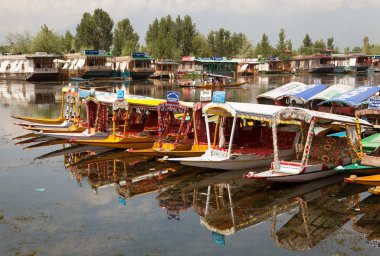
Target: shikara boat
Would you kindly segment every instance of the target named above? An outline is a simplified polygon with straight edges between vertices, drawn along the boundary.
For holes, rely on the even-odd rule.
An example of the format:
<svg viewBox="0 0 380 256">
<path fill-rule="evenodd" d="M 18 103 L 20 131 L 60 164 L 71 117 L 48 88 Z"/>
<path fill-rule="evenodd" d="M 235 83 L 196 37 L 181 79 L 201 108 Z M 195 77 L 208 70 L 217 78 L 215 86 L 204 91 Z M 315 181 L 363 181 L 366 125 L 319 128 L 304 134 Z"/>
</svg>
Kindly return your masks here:
<svg viewBox="0 0 380 256">
<path fill-rule="evenodd" d="M 376 186 L 380 186 L 380 174 L 375 175 L 365 176 L 359 177 L 355 175 L 351 175 L 349 178 L 345 178 L 344 181 L 348 183 L 356 183 L 365 185 Z"/>
<path fill-rule="evenodd" d="M 229 102 L 224 103 L 210 103 L 203 107 L 203 111 L 205 115 L 208 147 L 209 148 L 201 157 L 168 158 L 167 161 L 178 161 L 184 165 L 219 169 L 232 170 L 268 166 L 273 160 L 273 147 L 271 123 L 273 114 L 285 108 L 278 106 Z M 279 148 L 278 153 L 282 159 L 292 159 L 295 155 L 295 145 L 299 133 L 295 130 L 289 129 L 283 130 L 281 127 L 279 131 Z M 215 123 L 215 132 L 211 135 L 210 128 L 210 121 L 209 116 L 213 118 Z"/>
<path fill-rule="evenodd" d="M 285 182 L 304 182 L 329 176 L 335 174 L 334 168 L 340 165 L 346 165 L 351 163 L 362 156 L 362 151 L 358 151 L 361 131 L 360 125 L 371 126 L 368 122 L 350 117 L 296 108 L 288 108 L 275 113 L 273 126 L 274 161 L 270 170 L 260 173 L 250 172 L 244 177 L 248 178 L 261 179 L 266 181 Z M 298 153 L 291 161 L 285 161 L 280 158 L 278 154 L 278 139 L 277 131 L 278 127 L 285 127 L 290 124 L 296 124 L 301 130 L 301 136 L 296 145 Z M 325 135 L 338 124 L 341 126 L 349 136 L 343 138 L 329 137 Z"/>
<path fill-rule="evenodd" d="M 118 148 L 131 149 L 145 149 L 153 146 L 154 141 L 157 137 L 158 125 L 157 105 L 164 100 L 152 99 L 132 99 L 132 98 L 125 100 L 125 98 L 113 101 L 112 133 L 105 138 L 93 138 L 90 136 L 84 137 L 87 135 L 77 138 L 70 138 L 71 143 Z M 108 120 L 108 112 L 104 110 L 103 119 Z"/>
<path fill-rule="evenodd" d="M 338 96 L 324 101 L 319 104 L 318 110 L 323 112 L 339 114 L 351 116 L 360 115 L 358 116 L 362 116 L 367 112 L 357 111 L 362 103 L 380 91 L 380 86 L 361 86 L 352 89 Z"/>
<path fill-rule="evenodd" d="M 159 129 L 158 138 L 151 149 L 133 151 L 133 153 L 139 154 L 154 154 L 155 156 L 176 157 L 189 157 L 202 155 L 208 147 L 205 132 L 205 122 L 203 117 L 202 119 L 202 108 L 206 103 L 199 102 L 195 104 L 182 102 L 178 103 L 172 103 L 167 102 L 161 103 L 158 107 L 159 120 Z M 182 115 L 181 120 L 173 118 L 176 112 Z M 214 127 L 210 128 L 213 132 Z M 186 120 L 187 116 L 190 120 Z"/>
<path fill-rule="evenodd" d="M 57 118 L 39 118 L 35 117 L 19 116 L 11 116 L 14 118 L 19 120 L 26 121 L 30 123 L 43 124 L 57 125 L 62 124 L 65 120 L 66 122 L 67 118 L 65 115 L 65 103 L 68 100 L 67 95 L 71 94 L 72 92 L 71 88 L 65 87 L 62 88 L 61 107 L 60 116 Z"/>
<path fill-rule="evenodd" d="M 335 168 L 335 172 L 336 171 L 340 173 L 350 174 L 363 175 L 368 175 L 379 174 L 380 172 L 380 148 L 377 148 L 376 150 L 368 154 L 362 156 L 361 159 L 351 164 L 343 166 L 339 166 Z"/>
<path fill-rule="evenodd" d="M 315 95 L 321 92 L 327 88 L 327 86 L 322 84 L 312 84 L 308 85 L 303 83 L 297 82 L 291 82 L 284 85 L 264 93 L 257 96 L 258 103 L 263 104 L 267 104 L 285 106 L 289 106 L 289 105 L 309 108 L 310 106 L 309 100 Z"/>
</svg>

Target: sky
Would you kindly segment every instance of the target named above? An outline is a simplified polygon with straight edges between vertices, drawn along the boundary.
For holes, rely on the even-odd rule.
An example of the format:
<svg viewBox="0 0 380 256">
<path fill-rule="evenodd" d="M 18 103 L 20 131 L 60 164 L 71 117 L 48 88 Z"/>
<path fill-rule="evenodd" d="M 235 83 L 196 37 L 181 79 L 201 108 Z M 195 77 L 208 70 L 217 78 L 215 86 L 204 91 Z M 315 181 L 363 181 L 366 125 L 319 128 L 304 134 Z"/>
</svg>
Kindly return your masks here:
<svg viewBox="0 0 380 256">
<path fill-rule="evenodd" d="M 260 41 L 263 33 L 267 34 L 272 45 L 276 46 L 279 30 L 283 28 L 288 39 L 292 40 L 293 48 L 298 48 L 307 33 L 313 41 L 322 39 L 326 42 L 328 37 L 334 37 L 334 44 L 339 47 L 341 51 L 346 47 L 362 46 L 364 37 L 368 36 L 371 44 L 380 44 L 380 34 L 378 29 L 380 8 L 380 0 L 91 0 L 87 1 L 81 0 L 0 0 L 0 43 L 5 43 L 7 34 L 11 32 L 22 32 L 27 31 L 34 35 L 39 31 L 41 26 L 45 24 L 54 31 L 61 34 L 68 30 L 75 34 L 75 28 L 80 21 L 84 12 L 92 13 L 97 8 L 101 8 L 109 13 L 115 24 L 125 18 L 129 19 L 135 31 L 139 34 L 140 42 L 144 44 L 145 35 L 149 25 L 154 19 L 170 15 L 174 18 L 178 16 L 190 15 L 200 33 L 206 34 L 210 31 L 223 28 L 233 32 L 246 34 L 251 42 L 255 45 Z"/>
</svg>

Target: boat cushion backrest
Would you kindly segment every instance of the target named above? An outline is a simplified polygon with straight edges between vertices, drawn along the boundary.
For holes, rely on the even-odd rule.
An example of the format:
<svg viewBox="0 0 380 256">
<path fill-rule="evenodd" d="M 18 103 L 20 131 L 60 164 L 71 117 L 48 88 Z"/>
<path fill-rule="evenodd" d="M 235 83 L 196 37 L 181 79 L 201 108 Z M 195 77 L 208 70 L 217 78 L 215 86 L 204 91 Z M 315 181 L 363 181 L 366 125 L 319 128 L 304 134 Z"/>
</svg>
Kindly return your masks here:
<svg viewBox="0 0 380 256">
<path fill-rule="evenodd" d="M 346 138 L 338 138 L 322 136 L 315 136 L 312 141 L 311 147 L 310 148 L 310 152 L 309 159 L 320 160 L 324 162 L 330 162 L 335 164 L 339 164 L 345 159 L 349 158 L 352 152 L 349 146 Z"/>
</svg>

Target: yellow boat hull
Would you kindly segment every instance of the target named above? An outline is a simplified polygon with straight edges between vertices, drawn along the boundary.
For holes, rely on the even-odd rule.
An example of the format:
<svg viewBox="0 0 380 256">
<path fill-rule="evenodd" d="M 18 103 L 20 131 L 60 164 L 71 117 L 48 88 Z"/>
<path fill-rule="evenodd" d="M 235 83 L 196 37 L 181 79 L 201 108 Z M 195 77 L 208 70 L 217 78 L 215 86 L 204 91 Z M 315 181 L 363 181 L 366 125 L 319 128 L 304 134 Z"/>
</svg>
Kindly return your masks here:
<svg viewBox="0 0 380 256">
<path fill-rule="evenodd" d="M 352 175 L 348 178 L 345 178 L 345 182 L 350 183 L 354 183 L 366 185 L 375 186 L 380 186 L 380 174 L 376 174 L 378 175 L 365 176 L 361 177 L 357 177 L 356 175 Z"/>
<path fill-rule="evenodd" d="M 113 135 L 110 135 L 109 137 L 105 139 L 91 140 L 80 140 L 74 139 L 69 142 L 77 144 L 83 144 L 97 146 L 108 147 L 126 149 L 146 149 L 152 147 L 154 143 L 155 139 L 151 137 L 132 137 L 120 138 L 116 137 L 115 139 Z"/>
<path fill-rule="evenodd" d="M 58 125 L 62 123 L 68 119 L 62 117 L 60 118 L 52 118 L 54 119 L 46 118 L 35 118 L 31 117 L 17 116 L 11 116 L 16 119 L 17 119 L 34 123 L 39 124 L 56 124 Z"/>
<path fill-rule="evenodd" d="M 80 127 L 74 128 L 76 127 L 62 128 L 43 128 L 31 127 L 27 126 L 25 127 L 21 127 L 24 129 L 37 132 L 48 133 L 80 133 L 86 130 L 86 127 Z"/>
</svg>

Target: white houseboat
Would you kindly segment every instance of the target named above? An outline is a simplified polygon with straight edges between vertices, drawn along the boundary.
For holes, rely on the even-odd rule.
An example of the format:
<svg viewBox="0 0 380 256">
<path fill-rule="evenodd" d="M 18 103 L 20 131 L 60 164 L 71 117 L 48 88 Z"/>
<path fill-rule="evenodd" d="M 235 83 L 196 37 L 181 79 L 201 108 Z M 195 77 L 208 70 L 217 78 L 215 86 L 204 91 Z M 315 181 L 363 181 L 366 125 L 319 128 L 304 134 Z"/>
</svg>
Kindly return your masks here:
<svg viewBox="0 0 380 256">
<path fill-rule="evenodd" d="M 110 77 L 112 70 L 111 66 L 107 65 L 106 55 L 104 50 L 85 50 L 81 53 L 67 54 L 64 56 L 67 62 L 62 68 L 62 70 L 67 72 L 69 77 L 82 78 L 89 78 Z"/>
<path fill-rule="evenodd" d="M 146 79 L 155 72 L 154 63 L 154 58 L 150 57 L 148 53 L 134 53 L 130 56 L 125 56 L 115 57 L 113 61 L 113 76 L 119 77 L 132 78 L 133 80 Z"/>
<path fill-rule="evenodd" d="M 0 56 L 0 79 L 19 80 L 37 81 L 42 80 L 58 80 L 58 69 L 54 66 L 54 61 L 61 57 L 61 56 L 39 52 L 35 54 L 21 55 L 4 55 Z"/>
</svg>

